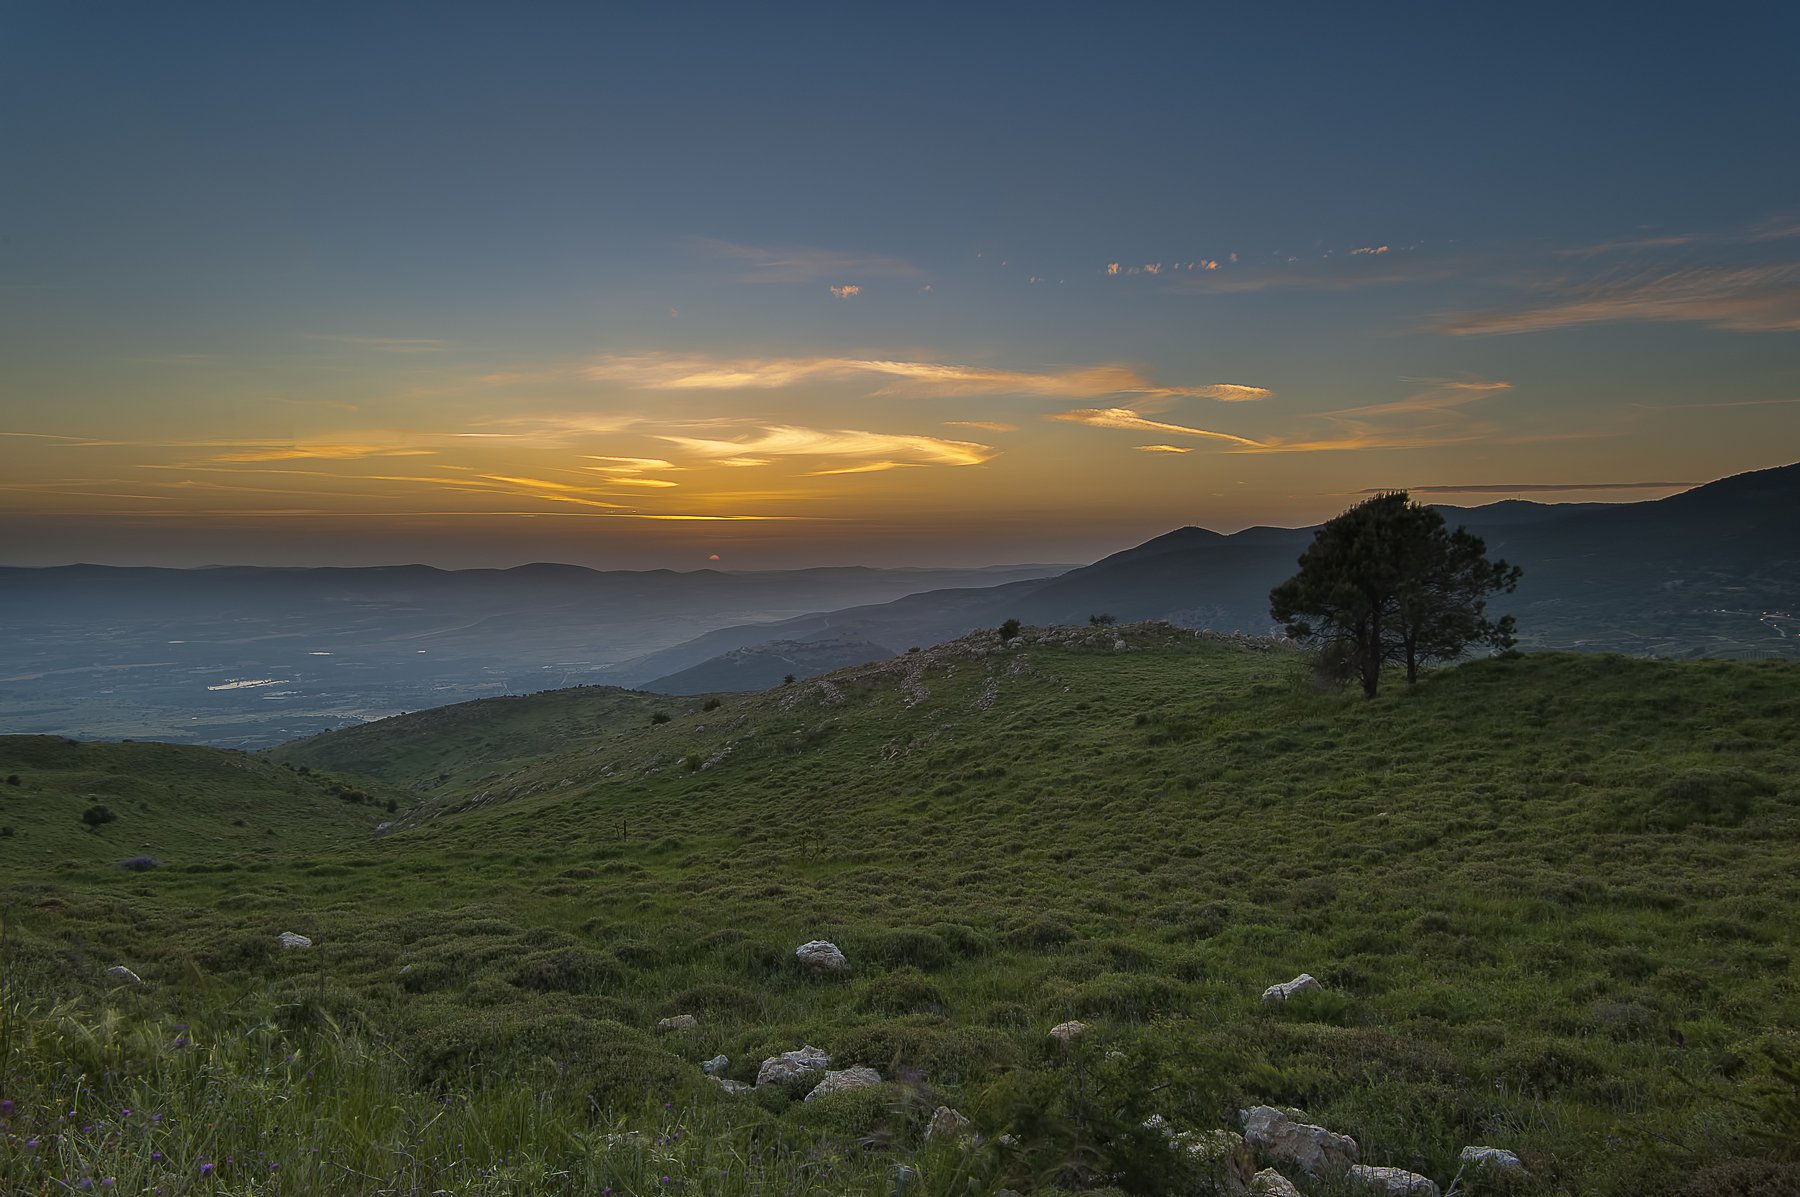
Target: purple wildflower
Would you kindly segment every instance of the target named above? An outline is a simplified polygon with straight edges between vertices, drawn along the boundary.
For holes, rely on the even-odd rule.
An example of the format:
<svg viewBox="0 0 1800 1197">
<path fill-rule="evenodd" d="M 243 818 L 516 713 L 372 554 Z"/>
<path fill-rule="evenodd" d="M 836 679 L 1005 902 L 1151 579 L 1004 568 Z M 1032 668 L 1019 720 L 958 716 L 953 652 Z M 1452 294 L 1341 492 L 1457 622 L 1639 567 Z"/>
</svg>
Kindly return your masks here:
<svg viewBox="0 0 1800 1197">
<path fill-rule="evenodd" d="M 214 1170 L 215 1165 L 209 1161 L 200 1162 L 199 1169 L 199 1174 L 204 1177 L 211 1175 Z"/>
</svg>

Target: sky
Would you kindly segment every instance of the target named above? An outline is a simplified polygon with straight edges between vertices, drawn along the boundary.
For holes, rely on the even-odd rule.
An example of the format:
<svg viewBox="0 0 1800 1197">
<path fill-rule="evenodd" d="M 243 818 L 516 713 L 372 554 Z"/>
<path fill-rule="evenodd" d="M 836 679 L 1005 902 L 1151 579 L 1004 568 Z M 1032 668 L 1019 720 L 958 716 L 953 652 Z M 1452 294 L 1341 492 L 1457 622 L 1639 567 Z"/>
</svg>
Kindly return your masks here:
<svg viewBox="0 0 1800 1197">
<path fill-rule="evenodd" d="M 1384 488 L 1448 503 L 1638 501 L 1800 458 L 1800 14 L 1792 5 L 1066 5 L 84 4 L 13 0 L 0 15 L 0 563 L 510 566 L 539 559 L 630 570 L 1088 561 L 1174 528 L 1313 524 Z"/>
</svg>

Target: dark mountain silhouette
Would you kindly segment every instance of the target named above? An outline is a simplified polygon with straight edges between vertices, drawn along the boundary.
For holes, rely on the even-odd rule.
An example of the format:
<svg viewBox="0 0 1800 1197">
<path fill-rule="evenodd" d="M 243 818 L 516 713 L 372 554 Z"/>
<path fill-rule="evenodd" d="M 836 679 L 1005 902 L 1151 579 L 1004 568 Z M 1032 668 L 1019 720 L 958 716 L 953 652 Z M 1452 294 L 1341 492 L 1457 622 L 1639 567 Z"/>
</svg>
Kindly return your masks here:
<svg viewBox="0 0 1800 1197">
<path fill-rule="evenodd" d="M 1661 500 L 1624 504 L 1546 504 L 1512 500 L 1474 508 L 1439 506 L 1449 524 L 1463 524 L 1486 540 L 1490 555 L 1524 567 L 1524 580 L 1516 594 L 1496 597 L 1493 609 L 1519 616 L 1521 646 L 1604 649 L 1654 655 L 1800 655 L 1800 640 L 1760 617 L 1764 608 L 1800 609 L 1800 469 L 1800 464 L 1733 476 Z M 962 589 L 909 595 L 896 601 L 815 614 L 764 626 L 724 628 L 623 667 L 617 675 L 623 684 L 636 684 L 769 639 L 799 640 L 848 635 L 887 645 L 930 644 L 1014 617 L 1028 624 L 1079 624 L 1099 613 L 1124 621 L 1167 619 L 1185 626 L 1254 633 L 1275 631 L 1268 614 L 1268 590 L 1290 574 L 1316 529 L 1249 528 L 1231 536 L 1187 526 L 1060 575 L 978 590 Z"/>
</svg>

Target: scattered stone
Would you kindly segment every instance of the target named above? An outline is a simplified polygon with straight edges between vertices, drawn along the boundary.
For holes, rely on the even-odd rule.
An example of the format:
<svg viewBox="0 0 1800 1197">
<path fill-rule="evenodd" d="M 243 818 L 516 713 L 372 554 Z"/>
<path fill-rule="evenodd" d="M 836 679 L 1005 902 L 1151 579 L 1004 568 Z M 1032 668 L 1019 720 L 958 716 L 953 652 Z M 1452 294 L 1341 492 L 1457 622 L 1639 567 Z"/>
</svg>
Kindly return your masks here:
<svg viewBox="0 0 1800 1197">
<path fill-rule="evenodd" d="M 788 1085 L 807 1078 L 813 1073 L 825 1071 L 830 1063 L 829 1053 L 808 1045 L 764 1060 L 760 1066 L 755 1084 L 759 1087 L 769 1084 Z"/>
<path fill-rule="evenodd" d="M 1260 1104 L 1243 1113 L 1244 1137 L 1252 1148 L 1293 1163 L 1310 1178 L 1317 1179 L 1340 1172 L 1359 1162 L 1359 1149 L 1354 1139 L 1293 1118 L 1288 1111 Z"/>
<path fill-rule="evenodd" d="M 721 1054 L 703 1062 L 701 1067 L 706 1074 L 717 1077 L 724 1075 L 729 1066 L 729 1057 Z"/>
<path fill-rule="evenodd" d="M 695 1029 L 700 1025 L 697 1017 L 691 1014 L 679 1014 L 674 1016 L 661 1019 L 656 1023 L 656 1029 L 660 1032 L 674 1032 Z"/>
<path fill-rule="evenodd" d="M 925 1140 L 946 1140 L 959 1143 L 978 1142 L 980 1137 L 973 1129 L 971 1120 L 956 1110 L 946 1106 L 939 1106 L 934 1111 L 925 1132 Z"/>
<path fill-rule="evenodd" d="M 117 867 L 129 871 L 140 872 L 149 871 L 159 867 L 159 862 L 154 858 L 148 855 L 140 855 L 117 861 Z"/>
<path fill-rule="evenodd" d="M 293 932 L 283 931 L 278 937 L 278 941 L 283 949 L 303 949 L 313 947 L 313 941 L 308 937 Z"/>
<path fill-rule="evenodd" d="M 1142 1124 L 1145 1129 L 1162 1133 L 1172 1150 L 1185 1151 L 1192 1159 L 1215 1172 L 1224 1183 L 1226 1192 L 1236 1194 L 1246 1193 L 1255 1171 L 1254 1157 L 1242 1136 L 1229 1130 L 1176 1131 L 1161 1114 L 1154 1114 Z"/>
<path fill-rule="evenodd" d="M 1057 1025 L 1049 1030 L 1048 1036 L 1065 1045 L 1090 1030 L 1088 1025 L 1078 1020 L 1071 1020 Z"/>
<path fill-rule="evenodd" d="M 1522 1162 L 1516 1154 L 1509 1150 L 1486 1146 L 1467 1146 L 1460 1152 L 1459 1163 L 1463 1166 L 1491 1170 L 1504 1173 L 1521 1173 L 1525 1170 Z"/>
<path fill-rule="evenodd" d="M 1015 1148 L 1020 1145 L 1021 1140 L 1018 1135 L 1010 1134 L 1002 1134 L 997 1137 L 996 1143 L 1003 1147 L 1010 1148 Z M 996 1194 L 995 1197 L 1001 1197 L 1001 1194 Z M 1003 1190 L 1002 1193 L 1007 1192 L 1007 1190 Z"/>
<path fill-rule="evenodd" d="M 1441 1197 L 1440 1189 L 1433 1181 L 1421 1175 L 1395 1167 L 1357 1165 L 1350 1166 L 1346 1174 L 1347 1178 L 1372 1193 L 1395 1197 Z"/>
<path fill-rule="evenodd" d="M 1309 990 L 1323 988 L 1311 974 L 1302 973 L 1290 982 L 1273 985 L 1267 988 L 1262 995 L 1262 1001 L 1266 1003 L 1273 1000 L 1286 1001 L 1296 994 Z"/>
<path fill-rule="evenodd" d="M 1250 1191 L 1253 1197 L 1304 1197 L 1300 1190 L 1280 1172 L 1271 1167 L 1257 1172 L 1251 1180 Z"/>
<path fill-rule="evenodd" d="M 718 1075 L 711 1075 L 707 1078 L 717 1085 L 726 1095 L 736 1095 L 752 1091 L 754 1086 Z"/>
<path fill-rule="evenodd" d="M 136 985 L 143 983 L 141 978 L 131 969 L 122 965 L 116 965 L 106 969 L 106 975 L 125 984 Z"/>
<path fill-rule="evenodd" d="M 837 972 L 843 970 L 847 964 L 846 956 L 833 944 L 822 940 L 814 940 L 801 945 L 796 951 L 796 957 L 801 965 L 815 974 Z"/>
<path fill-rule="evenodd" d="M 826 1071 L 817 1085 L 802 1100 L 809 1102 L 819 1097 L 862 1089 L 880 1084 L 882 1079 L 876 1070 L 868 1067 L 858 1066 L 839 1071 Z"/>
</svg>

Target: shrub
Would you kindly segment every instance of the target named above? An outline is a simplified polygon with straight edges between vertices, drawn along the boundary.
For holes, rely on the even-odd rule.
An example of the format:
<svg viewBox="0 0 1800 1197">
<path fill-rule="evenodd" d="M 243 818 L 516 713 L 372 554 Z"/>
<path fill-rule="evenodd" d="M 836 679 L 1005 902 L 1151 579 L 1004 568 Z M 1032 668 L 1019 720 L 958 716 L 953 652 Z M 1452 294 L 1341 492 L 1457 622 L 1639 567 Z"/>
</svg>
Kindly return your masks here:
<svg viewBox="0 0 1800 1197">
<path fill-rule="evenodd" d="M 139 872 L 149 871 L 158 867 L 160 863 L 152 857 L 145 855 L 141 855 L 122 860 L 117 863 L 117 867 L 130 871 Z"/>
<path fill-rule="evenodd" d="M 869 983 L 862 994 L 861 1003 L 866 1009 L 883 1014 L 947 1014 L 947 1002 L 940 988 L 915 969 L 909 968 L 878 977 Z"/>
<path fill-rule="evenodd" d="M 1019 635 L 1021 628 L 1021 622 L 1016 618 L 1008 618 L 999 626 L 998 633 L 1003 642 L 1011 640 Z"/>
<path fill-rule="evenodd" d="M 913 928 L 900 928 L 881 934 L 869 943 L 865 950 L 868 957 L 877 963 L 892 967 L 908 965 L 927 970 L 945 967 L 951 960 L 950 946 L 934 932 Z"/>
<path fill-rule="evenodd" d="M 702 711 L 709 712 L 719 709 L 722 705 L 721 699 L 716 698 L 710 698 L 703 704 Z"/>
<path fill-rule="evenodd" d="M 577 993 L 617 979 L 617 969 L 611 960 L 597 952 L 581 947 L 536 952 L 526 957 L 513 974 L 513 984 L 521 988 L 544 992 L 561 991 Z"/>
<path fill-rule="evenodd" d="M 655 711 L 650 718 L 650 722 L 654 725 L 665 724 L 671 721 L 671 717 L 667 712 L 661 711 Z"/>
<path fill-rule="evenodd" d="M 5 780 L 6 784 L 13 786 L 19 786 L 23 784 L 19 774 L 14 773 L 8 775 Z"/>
<path fill-rule="evenodd" d="M 96 830 L 101 826 L 114 821 L 118 817 L 103 804 L 96 804 L 87 808 L 81 815 L 81 821 L 91 829 Z"/>
</svg>

